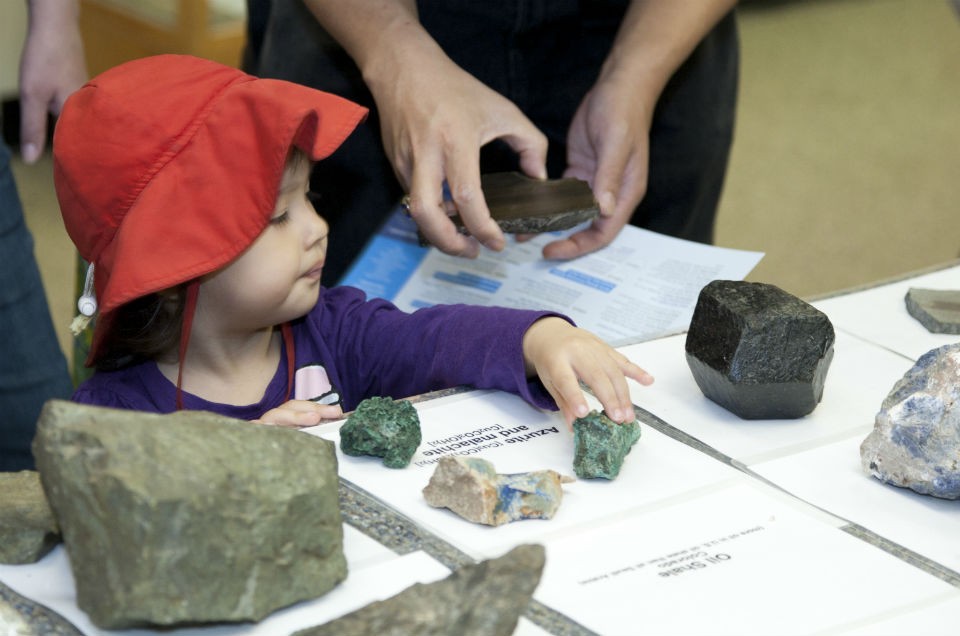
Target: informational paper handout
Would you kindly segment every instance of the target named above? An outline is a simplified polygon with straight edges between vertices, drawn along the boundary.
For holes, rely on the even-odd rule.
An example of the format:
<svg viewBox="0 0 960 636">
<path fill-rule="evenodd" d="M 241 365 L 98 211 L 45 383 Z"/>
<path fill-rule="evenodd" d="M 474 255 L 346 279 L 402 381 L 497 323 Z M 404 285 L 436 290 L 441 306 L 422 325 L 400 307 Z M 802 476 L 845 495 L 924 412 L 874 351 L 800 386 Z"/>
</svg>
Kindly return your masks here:
<svg viewBox="0 0 960 636">
<path fill-rule="evenodd" d="M 359 287 L 369 295 L 386 298 L 407 312 L 437 304 L 462 303 L 558 311 L 612 344 L 640 341 L 687 329 L 701 288 L 714 279 L 740 280 L 749 273 L 764 254 L 717 247 L 681 240 L 627 225 L 608 247 L 569 261 L 543 260 L 542 247 L 582 228 L 539 235 L 521 244 L 510 237 L 503 252 L 484 250 L 473 260 L 446 255 L 436 249 L 419 247 L 413 222 L 396 213 L 360 256 L 341 284 Z"/>
</svg>

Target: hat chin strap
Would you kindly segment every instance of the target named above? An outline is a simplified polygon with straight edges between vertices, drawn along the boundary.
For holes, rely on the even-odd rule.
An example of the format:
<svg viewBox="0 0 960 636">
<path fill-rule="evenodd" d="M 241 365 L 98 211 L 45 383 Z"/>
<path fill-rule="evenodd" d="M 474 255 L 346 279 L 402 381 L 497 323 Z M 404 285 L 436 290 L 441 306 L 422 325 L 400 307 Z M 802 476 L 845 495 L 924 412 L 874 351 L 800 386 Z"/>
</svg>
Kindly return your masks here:
<svg viewBox="0 0 960 636">
<path fill-rule="evenodd" d="M 199 280 L 194 280 L 188 283 L 186 294 L 178 357 L 178 370 L 176 390 L 176 411 L 183 410 L 183 401 L 182 380 L 184 364 L 192 328 L 192 324 L 195 312 L 200 284 Z M 281 326 L 281 332 L 287 360 L 287 387 L 284 402 L 289 401 L 292 392 L 295 364 L 295 350 L 292 329 L 289 323 L 285 322 Z"/>
</svg>

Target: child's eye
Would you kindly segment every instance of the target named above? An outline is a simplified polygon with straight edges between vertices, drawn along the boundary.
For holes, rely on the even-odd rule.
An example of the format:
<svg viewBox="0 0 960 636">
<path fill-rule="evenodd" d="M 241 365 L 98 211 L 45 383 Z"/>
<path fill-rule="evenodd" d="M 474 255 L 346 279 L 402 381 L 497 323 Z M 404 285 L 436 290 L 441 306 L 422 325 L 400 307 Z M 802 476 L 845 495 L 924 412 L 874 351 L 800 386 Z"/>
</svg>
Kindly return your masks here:
<svg viewBox="0 0 960 636">
<path fill-rule="evenodd" d="M 272 217 L 269 222 L 272 225 L 283 225 L 289 221 L 289 213 L 286 209 L 282 214 Z"/>
</svg>

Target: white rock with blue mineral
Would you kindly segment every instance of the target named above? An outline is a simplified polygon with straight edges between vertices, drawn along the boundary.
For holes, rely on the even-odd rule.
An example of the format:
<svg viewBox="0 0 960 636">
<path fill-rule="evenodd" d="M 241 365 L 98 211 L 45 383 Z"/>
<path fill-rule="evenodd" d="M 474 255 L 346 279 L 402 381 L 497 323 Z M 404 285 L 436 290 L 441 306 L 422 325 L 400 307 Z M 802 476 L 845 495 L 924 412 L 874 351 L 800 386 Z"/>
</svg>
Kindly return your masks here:
<svg viewBox="0 0 960 636">
<path fill-rule="evenodd" d="M 876 417 L 874 429 L 861 444 L 861 459 L 864 470 L 881 481 L 921 493 L 947 499 L 960 499 L 960 342 L 935 349 L 923 355 L 893 388 L 882 404 L 881 410 Z"/>
</svg>

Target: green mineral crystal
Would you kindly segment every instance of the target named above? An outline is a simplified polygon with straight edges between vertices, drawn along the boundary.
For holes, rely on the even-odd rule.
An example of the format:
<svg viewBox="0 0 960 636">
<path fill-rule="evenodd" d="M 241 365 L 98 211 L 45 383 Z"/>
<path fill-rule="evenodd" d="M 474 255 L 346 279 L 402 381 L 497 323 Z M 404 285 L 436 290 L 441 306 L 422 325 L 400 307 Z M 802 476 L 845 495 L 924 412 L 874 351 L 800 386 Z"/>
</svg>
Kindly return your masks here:
<svg viewBox="0 0 960 636">
<path fill-rule="evenodd" d="M 575 448 L 574 469 L 577 476 L 583 478 L 603 478 L 612 480 L 617 476 L 622 466 L 624 459 L 640 436 L 640 428 L 636 421 L 625 424 L 618 424 L 608 418 L 605 414 L 592 411 L 588 415 L 573 422 Z"/>
<path fill-rule="evenodd" d="M 362 401 L 340 429 L 340 447 L 345 454 L 355 456 L 364 455 L 382 457 L 384 465 L 391 468 L 403 468 L 408 465 L 422 439 L 418 414 L 410 402 L 402 400 L 395 401 L 388 397 L 374 397 Z"/>
</svg>

